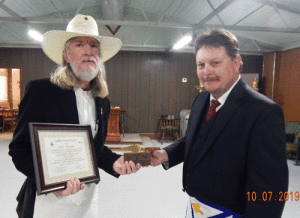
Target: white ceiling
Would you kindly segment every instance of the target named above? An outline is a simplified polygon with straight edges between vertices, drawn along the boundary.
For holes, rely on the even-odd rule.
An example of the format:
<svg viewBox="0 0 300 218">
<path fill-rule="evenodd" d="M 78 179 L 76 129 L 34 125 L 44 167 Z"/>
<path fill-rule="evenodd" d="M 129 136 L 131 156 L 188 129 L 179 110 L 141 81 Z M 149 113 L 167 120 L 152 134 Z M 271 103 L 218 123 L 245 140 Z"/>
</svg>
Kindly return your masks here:
<svg viewBox="0 0 300 218">
<path fill-rule="evenodd" d="M 262 54 L 266 52 L 277 51 L 300 47 L 300 0 L 295 0 L 0 0 L 0 47 L 30 47 L 35 48 L 40 47 L 39 43 L 28 36 L 27 32 L 31 28 L 35 29 L 42 33 L 52 30 L 65 30 L 68 23 L 77 13 L 94 16 L 98 24 L 100 35 L 113 36 L 113 35 L 105 25 L 109 25 L 112 31 L 121 26 L 114 36 L 121 39 L 123 43 L 122 50 L 147 51 L 172 51 L 172 45 L 185 34 L 191 34 L 195 36 L 214 28 L 222 27 L 234 33 L 240 41 L 241 52 L 245 54 Z M 193 52 L 193 46 L 187 46 L 179 51 L 188 52 Z"/>
</svg>

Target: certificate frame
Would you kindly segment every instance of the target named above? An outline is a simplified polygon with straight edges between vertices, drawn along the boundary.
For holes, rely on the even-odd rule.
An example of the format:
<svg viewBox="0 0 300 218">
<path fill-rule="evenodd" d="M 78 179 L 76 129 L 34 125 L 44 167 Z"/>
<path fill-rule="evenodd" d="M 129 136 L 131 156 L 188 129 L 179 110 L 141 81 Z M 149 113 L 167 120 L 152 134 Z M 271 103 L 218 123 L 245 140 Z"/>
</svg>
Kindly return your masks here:
<svg viewBox="0 0 300 218">
<path fill-rule="evenodd" d="M 68 179 L 77 176 L 81 183 L 86 183 L 99 182 L 100 180 L 97 162 L 90 125 L 66 124 L 38 123 L 29 122 L 29 126 L 33 159 L 37 192 L 38 195 L 44 194 L 65 189 Z"/>
</svg>

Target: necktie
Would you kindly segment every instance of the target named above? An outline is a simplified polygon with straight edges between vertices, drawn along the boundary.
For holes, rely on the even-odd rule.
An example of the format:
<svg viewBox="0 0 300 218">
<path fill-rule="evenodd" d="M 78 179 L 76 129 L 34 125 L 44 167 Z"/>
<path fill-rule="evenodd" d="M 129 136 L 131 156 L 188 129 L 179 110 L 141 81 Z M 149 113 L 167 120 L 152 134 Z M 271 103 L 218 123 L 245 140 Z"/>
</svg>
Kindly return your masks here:
<svg viewBox="0 0 300 218">
<path fill-rule="evenodd" d="M 210 119 L 215 115 L 216 109 L 220 104 L 218 100 L 213 99 L 212 102 L 212 103 L 207 112 L 206 119 L 206 121 L 210 121 L 208 120 Z"/>
</svg>

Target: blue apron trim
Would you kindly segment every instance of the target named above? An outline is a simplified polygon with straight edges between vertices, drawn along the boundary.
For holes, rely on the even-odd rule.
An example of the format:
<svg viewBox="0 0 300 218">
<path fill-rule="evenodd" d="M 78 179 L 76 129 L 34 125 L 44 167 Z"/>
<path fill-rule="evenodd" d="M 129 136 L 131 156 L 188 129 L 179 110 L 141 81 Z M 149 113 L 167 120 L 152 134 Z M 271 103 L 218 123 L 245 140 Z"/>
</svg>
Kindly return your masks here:
<svg viewBox="0 0 300 218">
<path fill-rule="evenodd" d="M 243 215 L 239 215 L 227 209 L 220 206 L 215 205 L 210 203 L 205 202 L 198 199 L 196 199 L 200 202 L 208 206 L 221 211 L 224 213 L 217 215 L 209 217 L 212 218 L 225 218 L 231 216 L 233 217 L 231 218 L 241 218 L 242 216 Z M 192 206 L 192 203 L 191 205 L 192 213 L 192 217 L 194 218 L 194 210 Z"/>
<path fill-rule="evenodd" d="M 194 218 L 194 210 L 191 202 L 191 208 L 192 218 Z"/>
</svg>

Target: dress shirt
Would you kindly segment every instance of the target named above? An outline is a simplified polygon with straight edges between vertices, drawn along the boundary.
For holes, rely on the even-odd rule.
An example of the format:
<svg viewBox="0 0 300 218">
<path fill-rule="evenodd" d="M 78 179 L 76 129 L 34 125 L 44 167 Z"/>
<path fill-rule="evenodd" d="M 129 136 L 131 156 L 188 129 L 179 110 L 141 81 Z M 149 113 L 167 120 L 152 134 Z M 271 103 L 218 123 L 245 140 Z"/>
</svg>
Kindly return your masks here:
<svg viewBox="0 0 300 218">
<path fill-rule="evenodd" d="M 225 102 L 229 95 L 232 90 L 240 79 L 241 78 L 240 74 L 238 78 L 235 82 L 230 88 L 230 89 L 225 92 L 220 98 L 216 99 L 214 98 L 212 94 L 210 94 L 210 107 L 212 103 L 211 103 L 213 99 L 218 100 L 220 104 L 216 109 L 216 113 L 225 103 Z"/>
<path fill-rule="evenodd" d="M 77 108 L 78 109 L 79 123 L 82 125 L 91 125 L 91 128 L 93 137 L 95 137 L 97 130 L 96 112 L 95 105 L 95 100 L 93 96 L 92 98 L 91 91 L 85 91 L 80 88 L 75 88 L 74 91 L 75 91 Z"/>
</svg>

